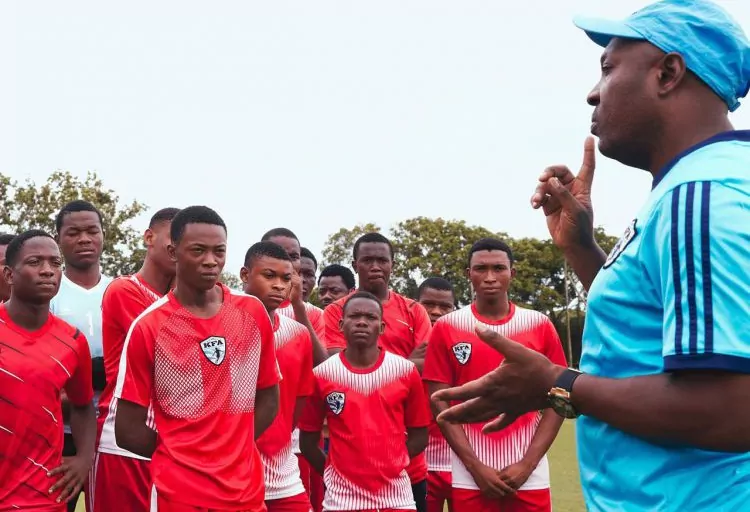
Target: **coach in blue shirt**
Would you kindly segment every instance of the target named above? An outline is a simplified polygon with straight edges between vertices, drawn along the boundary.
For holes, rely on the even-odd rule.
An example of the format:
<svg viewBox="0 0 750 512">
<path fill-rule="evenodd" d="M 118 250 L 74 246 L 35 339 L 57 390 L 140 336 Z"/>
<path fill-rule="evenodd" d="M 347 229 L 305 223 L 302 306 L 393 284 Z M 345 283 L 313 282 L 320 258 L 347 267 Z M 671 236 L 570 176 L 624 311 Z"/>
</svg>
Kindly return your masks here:
<svg viewBox="0 0 750 512">
<path fill-rule="evenodd" d="M 590 193 L 594 170 L 594 140 L 586 140 L 583 165 L 577 176 L 561 165 L 544 170 L 532 202 L 534 208 L 543 208 L 552 237 L 589 292 L 580 372 L 557 366 L 512 341 L 477 327 L 482 337 L 505 355 L 505 364 L 484 379 L 440 393 L 440 400 L 468 400 L 443 413 L 443 418 L 460 423 L 493 419 L 486 430 L 501 429 L 527 410 L 550 407 L 565 417 L 581 416 L 577 423 L 579 459 L 585 500 L 590 511 L 750 511 L 750 153 L 750 131 L 734 131 L 727 116 L 747 93 L 750 79 L 750 45 L 741 28 L 724 10 L 706 0 L 663 0 L 642 9 L 621 22 L 577 18 L 574 23 L 605 49 L 601 59 L 601 79 L 587 97 L 593 109 L 591 130 L 603 155 L 653 174 L 652 192 L 608 257 L 594 242 Z"/>
</svg>

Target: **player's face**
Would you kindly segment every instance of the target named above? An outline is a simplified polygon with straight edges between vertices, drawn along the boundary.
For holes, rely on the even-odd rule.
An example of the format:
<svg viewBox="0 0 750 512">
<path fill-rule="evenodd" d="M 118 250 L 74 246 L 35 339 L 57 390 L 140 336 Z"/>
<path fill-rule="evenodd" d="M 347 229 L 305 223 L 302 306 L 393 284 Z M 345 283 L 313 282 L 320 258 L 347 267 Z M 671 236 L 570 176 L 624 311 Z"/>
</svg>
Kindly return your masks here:
<svg viewBox="0 0 750 512">
<path fill-rule="evenodd" d="M 177 245 L 170 245 L 170 255 L 176 263 L 176 271 L 178 283 L 186 285 L 197 290 L 209 290 L 215 286 L 225 265 L 227 242 L 227 235 L 224 228 L 217 225 L 202 223 L 192 223 L 186 225 L 182 238 Z"/>
<path fill-rule="evenodd" d="M 302 290 L 303 300 L 307 301 L 315 287 L 316 273 L 315 263 L 310 258 L 300 257 L 300 268 L 299 272 L 302 282 Z"/>
<path fill-rule="evenodd" d="M 28 240 L 23 244 L 15 264 L 12 268 L 7 265 L 4 269 L 4 277 L 12 289 L 12 296 L 22 301 L 37 304 L 46 304 L 57 294 L 61 278 L 63 261 L 58 246 L 53 239 L 46 237 L 36 237 Z"/>
<path fill-rule="evenodd" d="M 99 264 L 104 242 L 104 235 L 99 217 L 95 212 L 85 211 L 67 213 L 63 218 L 58 240 L 65 264 L 77 269 L 84 270 Z"/>
<path fill-rule="evenodd" d="M 4 277 L 2 270 L 6 263 L 5 256 L 7 245 L 0 245 L 0 302 L 7 301 L 10 296 L 10 289 Z"/>
<path fill-rule="evenodd" d="M 454 298 L 452 292 L 448 290 L 440 290 L 432 288 L 425 288 L 420 295 L 419 302 L 424 306 L 428 313 L 432 324 L 434 324 L 441 317 L 451 312 L 455 309 L 454 304 Z"/>
<path fill-rule="evenodd" d="M 295 272 L 299 273 L 300 271 L 301 248 L 299 243 L 296 239 L 282 236 L 274 236 L 268 240 L 279 245 L 286 251 L 292 261 L 292 265 Z"/>
<path fill-rule="evenodd" d="M 324 308 L 335 301 L 346 296 L 350 291 L 340 276 L 325 276 L 320 279 L 318 286 L 318 297 Z"/>
<path fill-rule="evenodd" d="M 356 298 L 347 303 L 340 326 L 348 345 L 352 346 L 357 346 L 363 348 L 377 345 L 378 338 L 384 328 L 381 311 L 379 306 L 375 301 L 365 298 Z"/>
<path fill-rule="evenodd" d="M 516 271 L 512 267 L 507 253 L 499 250 L 473 252 L 468 273 L 468 275 L 479 300 L 496 300 L 502 298 L 507 294 L 510 283 Z"/>
<path fill-rule="evenodd" d="M 164 274 L 174 275 L 175 270 L 175 262 L 170 258 L 168 249 L 171 242 L 170 230 L 171 222 L 167 221 L 157 222 L 152 228 L 147 229 L 144 235 L 144 241 L 148 252 L 148 256 Z"/>
<path fill-rule="evenodd" d="M 291 262 L 264 256 L 255 259 L 250 268 L 244 267 L 240 270 L 240 275 L 243 282 L 243 289 L 246 293 L 257 297 L 264 305 L 269 312 L 276 310 L 289 296 L 291 290 L 293 270 Z"/>
<path fill-rule="evenodd" d="M 600 79 L 588 96 L 586 101 L 593 107 L 591 133 L 599 138 L 599 149 L 604 155 L 630 165 L 642 167 L 641 159 L 644 152 L 651 145 L 653 131 L 658 128 L 657 106 L 658 98 L 654 87 L 658 85 L 657 68 L 653 65 L 660 60 L 659 50 L 647 43 L 637 42 L 626 42 L 620 39 L 613 39 L 601 56 L 601 74 Z"/>
<path fill-rule="evenodd" d="M 361 289 L 377 294 L 387 289 L 389 282 L 392 269 L 392 261 L 389 246 L 385 243 L 371 242 L 361 243 L 358 249 L 357 259 L 353 263 L 353 267 L 359 278 L 359 285 Z"/>
</svg>

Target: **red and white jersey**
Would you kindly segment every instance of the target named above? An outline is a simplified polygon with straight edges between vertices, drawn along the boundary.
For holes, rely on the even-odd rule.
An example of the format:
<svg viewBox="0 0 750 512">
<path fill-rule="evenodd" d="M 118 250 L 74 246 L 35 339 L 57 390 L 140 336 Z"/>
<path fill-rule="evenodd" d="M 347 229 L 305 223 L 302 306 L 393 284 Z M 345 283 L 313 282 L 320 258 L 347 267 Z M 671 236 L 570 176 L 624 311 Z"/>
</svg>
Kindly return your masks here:
<svg viewBox="0 0 750 512">
<path fill-rule="evenodd" d="M 314 387 L 312 344 L 309 332 L 305 326 L 287 317 L 275 315 L 274 322 L 274 335 L 276 354 L 281 374 L 279 410 L 273 422 L 268 428 L 256 441 L 264 467 L 265 500 L 273 500 L 294 496 L 305 492 L 300 475 L 297 458 L 293 451 L 292 440 L 292 433 L 295 428 L 294 415 L 298 399 L 310 396 Z"/>
<path fill-rule="evenodd" d="M 61 477 L 48 478 L 47 473 L 62 464 L 63 438 L 63 421 L 60 393 L 64 389 L 71 403 L 77 406 L 90 404 L 94 395 L 92 381 L 92 364 L 87 339 L 79 330 L 50 313 L 45 324 L 35 331 L 28 331 L 17 325 L 11 320 L 4 305 L 0 305 L 0 510 L 65 511 L 65 506 L 56 502 L 61 490 L 50 495 L 49 490 Z"/>
<path fill-rule="evenodd" d="M 326 491 L 323 506 L 324 510 L 348 511 L 393 508 L 416 509 L 407 468 L 409 461 L 405 432 L 410 428 L 427 427 L 430 418 L 422 381 L 414 364 L 406 359 L 383 350 L 376 364 L 367 369 L 353 368 L 346 359 L 344 352 L 337 354 L 315 368 L 315 389 L 308 402 L 299 425 L 302 431 L 320 432 L 326 419 L 330 437 L 328 461 L 324 474 Z"/>
<path fill-rule="evenodd" d="M 551 321 L 540 312 L 518 307 L 511 302 L 508 315 L 500 321 L 492 321 L 479 315 L 474 304 L 443 316 L 435 324 L 428 344 L 423 373 L 423 380 L 443 383 L 453 387 L 478 379 L 497 368 L 503 362 L 503 356 L 475 335 L 476 322 L 482 322 L 493 330 L 527 347 L 543 354 L 554 363 L 565 366 L 566 362 L 560 340 Z M 483 423 L 462 425 L 467 437 L 479 460 L 490 467 L 500 470 L 521 460 L 527 451 L 535 434 L 541 416 L 539 412 L 530 412 L 520 417 L 512 424 L 499 432 L 487 435 L 482 432 Z M 478 486 L 456 455 L 452 453 L 453 488 L 478 490 Z M 549 473 L 546 455 L 520 490 L 544 489 L 549 487 Z"/>
<path fill-rule="evenodd" d="M 428 443 L 425 451 L 425 455 L 428 471 L 439 472 L 452 472 L 452 451 L 447 441 L 444 437 L 439 427 L 433 417 L 430 423 L 428 431 Z"/>
<path fill-rule="evenodd" d="M 200 508 L 227 510 L 248 509 L 261 510 L 264 502 L 263 466 L 254 440 L 254 417 L 256 390 L 275 386 L 281 378 L 275 356 L 273 329 L 267 311 L 257 298 L 231 291 L 223 285 L 218 285 L 223 293 L 223 305 L 212 318 L 198 318 L 180 304 L 172 292 L 149 307 L 131 325 L 124 346 L 115 393 L 117 398 L 145 407 L 153 403 L 155 423 L 159 433 L 151 464 L 152 475 L 156 491 L 164 500 Z"/>
<path fill-rule="evenodd" d="M 138 275 L 117 277 L 107 288 L 102 299 L 102 334 L 106 385 L 99 402 L 97 411 L 98 447 L 99 452 L 146 460 L 142 457 L 121 448 L 116 444 L 114 426 L 117 404 L 114 394 L 125 339 L 132 322 L 152 304 L 161 298 L 161 295 L 152 288 Z M 154 430 L 153 410 L 150 406 L 146 423 Z"/>
<path fill-rule="evenodd" d="M 303 303 L 307 314 L 312 327 L 315 332 L 318 339 L 325 347 L 326 344 L 324 338 L 325 325 L 324 323 L 323 310 L 308 302 Z M 296 320 L 292 303 L 286 300 L 276 311 L 279 315 Z M 293 453 L 297 454 L 301 453 L 299 447 L 299 429 L 295 428 L 292 434 L 292 441 Z"/>
</svg>

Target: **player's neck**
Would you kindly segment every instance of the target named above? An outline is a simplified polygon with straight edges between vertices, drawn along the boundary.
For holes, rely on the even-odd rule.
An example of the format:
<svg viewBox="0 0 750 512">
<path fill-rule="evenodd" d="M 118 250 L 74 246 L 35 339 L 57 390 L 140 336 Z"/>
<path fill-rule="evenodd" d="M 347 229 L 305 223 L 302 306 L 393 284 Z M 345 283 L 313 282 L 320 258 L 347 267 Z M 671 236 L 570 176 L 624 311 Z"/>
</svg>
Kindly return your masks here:
<svg viewBox="0 0 750 512">
<path fill-rule="evenodd" d="M 178 282 L 173 293 L 178 302 L 190 312 L 199 317 L 207 318 L 216 314 L 223 303 L 223 289 L 217 285 L 208 290 L 197 289 L 182 285 Z"/>
<path fill-rule="evenodd" d="M 375 343 L 373 346 L 365 347 L 352 345 L 348 345 L 344 352 L 344 356 L 352 367 L 357 368 L 366 369 L 371 367 L 376 364 L 380 356 L 380 349 Z"/>
<path fill-rule="evenodd" d="M 101 281 L 101 270 L 98 263 L 85 269 L 80 269 L 70 266 L 66 266 L 64 273 L 67 278 L 74 283 L 83 288 L 88 289 L 94 288 Z"/>
<path fill-rule="evenodd" d="M 13 323 L 26 330 L 31 331 L 36 331 L 45 325 L 49 317 L 49 302 L 41 304 L 34 304 L 20 301 L 12 297 L 5 304 L 6 311 Z"/>
<path fill-rule="evenodd" d="M 147 257 L 138 273 L 141 279 L 156 291 L 162 294 L 166 294 L 170 289 L 174 278 L 174 274 L 168 274 L 163 272 Z"/>
<path fill-rule="evenodd" d="M 505 296 L 484 300 L 477 298 L 475 304 L 476 310 L 481 316 L 494 321 L 499 321 L 506 317 L 510 311 L 510 303 L 506 294 Z"/>
<path fill-rule="evenodd" d="M 367 289 L 360 287 L 357 291 L 364 291 L 368 292 L 372 294 L 376 297 L 382 302 L 387 301 L 390 295 L 390 291 L 388 287 L 381 289 Z"/>
</svg>

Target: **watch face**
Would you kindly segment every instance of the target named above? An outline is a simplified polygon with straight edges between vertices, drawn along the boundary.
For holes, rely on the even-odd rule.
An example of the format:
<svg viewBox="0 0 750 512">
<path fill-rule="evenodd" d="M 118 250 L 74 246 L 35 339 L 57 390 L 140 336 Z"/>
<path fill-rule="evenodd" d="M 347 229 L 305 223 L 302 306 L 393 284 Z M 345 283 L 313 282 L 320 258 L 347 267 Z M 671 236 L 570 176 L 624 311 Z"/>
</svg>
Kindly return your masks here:
<svg viewBox="0 0 750 512">
<path fill-rule="evenodd" d="M 565 418 L 570 419 L 576 418 L 579 415 L 575 409 L 569 401 L 569 400 L 561 396 L 553 395 L 549 397 L 552 409 L 559 415 Z"/>
</svg>

